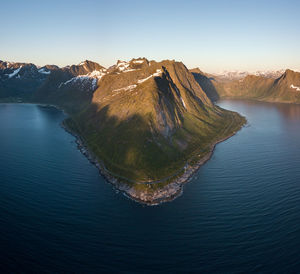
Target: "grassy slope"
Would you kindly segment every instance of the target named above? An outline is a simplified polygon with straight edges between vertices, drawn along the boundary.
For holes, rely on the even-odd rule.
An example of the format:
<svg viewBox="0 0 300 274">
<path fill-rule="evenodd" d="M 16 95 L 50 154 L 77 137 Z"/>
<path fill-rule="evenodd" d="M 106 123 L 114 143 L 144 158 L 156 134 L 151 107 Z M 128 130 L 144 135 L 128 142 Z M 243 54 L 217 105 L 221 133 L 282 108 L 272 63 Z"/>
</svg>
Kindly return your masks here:
<svg viewBox="0 0 300 274">
<path fill-rule="evenodd" d="M 198 161 L 209 152 L 210 145 L 236 132 L 245 123 L 245 119 L 236 113 L 223 110 L 219 117 L 214 117 L 215 113 L 207 123 L 198 124 L 199 117 L 195 117 L 187 114 L 184 118 L 183 126 L 176 130 L 170 141 L 159 134 L 153 136 L 146 124 L 141 117 L 135 116 L 128 122 L 117 123 L 112 117 L 108 122 L 111 126 L 106 126 L 102 131 L 90 124 L 82 130 L 82 121 L 78 118 L 68 121 L 68 125 L 82 136 L 90 149 L 94 152 L 97 157 L 103 161 L 106 167 L 113 175 L 127 178 L 134 181 L 158 180 L 172 175 L 176 173 L 184 167 L 186 163 L 192 164 Z M 185 143 L 182 142 L 186 139 Z"/>
</svg>

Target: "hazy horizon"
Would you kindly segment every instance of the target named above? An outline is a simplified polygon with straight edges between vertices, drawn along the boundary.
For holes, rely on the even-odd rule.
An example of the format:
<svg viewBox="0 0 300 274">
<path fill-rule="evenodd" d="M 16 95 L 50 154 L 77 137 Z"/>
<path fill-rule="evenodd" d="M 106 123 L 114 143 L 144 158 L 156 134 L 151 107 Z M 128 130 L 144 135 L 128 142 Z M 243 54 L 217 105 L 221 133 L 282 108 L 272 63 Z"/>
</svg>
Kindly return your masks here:
<svg viewBox="0 0 300 274">
<path fill-rule="evenodd" d="M 0 26 L 2 41 L 0 47 L 0 60 L 15 62 L 31 62 L 41 66 L 48 64 L 55 64 L 61 66 L 77 64 L 86 59 L 97 62 L 106 67 L 113 65 L 118 60 L 128 60 L 139 57 L 145 57 L 150 60 L 174 59 L 182 62 L 189 68 L 198 67 L 205 72 L 238 71 L 278 70 L 287 69 L 300 70 L 300 30 L 296 26 L 300 26 L 300 19 L 298 15 L 300 4 L 296 1 L 254 1 L 244 2 L 231 0 L 226 2 L 218 1 L 158 1 L 146 2 L 132 0 L 111 2 L 101 1 L 53 1 L 48 3 L 36 1 L 22 1 L 6 2 L 2 4 L 3 16 L 3 22 L 9 22 Z"/>
</svg>

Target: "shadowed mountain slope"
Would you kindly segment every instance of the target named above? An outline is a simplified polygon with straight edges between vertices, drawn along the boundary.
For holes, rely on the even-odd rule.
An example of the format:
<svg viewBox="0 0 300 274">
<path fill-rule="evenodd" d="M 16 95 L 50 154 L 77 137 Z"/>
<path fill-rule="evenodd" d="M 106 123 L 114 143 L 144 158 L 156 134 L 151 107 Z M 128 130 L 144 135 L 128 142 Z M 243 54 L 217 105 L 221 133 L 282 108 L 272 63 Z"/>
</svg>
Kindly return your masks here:
<svg viewBox="0 0 300 274">
<path fill-rule="evenodd" d="M 207 75 L 198 68 L 194 68 L 196 69 L 191 69 L 190 71 L 193 75 L 198 84 L 199 84 L 208 97 L 213 101 L 217 101 L 220 97 L 217 91 L 213 82 L 214 78 L 211 76 L 209 76 Z"/>
</svg>

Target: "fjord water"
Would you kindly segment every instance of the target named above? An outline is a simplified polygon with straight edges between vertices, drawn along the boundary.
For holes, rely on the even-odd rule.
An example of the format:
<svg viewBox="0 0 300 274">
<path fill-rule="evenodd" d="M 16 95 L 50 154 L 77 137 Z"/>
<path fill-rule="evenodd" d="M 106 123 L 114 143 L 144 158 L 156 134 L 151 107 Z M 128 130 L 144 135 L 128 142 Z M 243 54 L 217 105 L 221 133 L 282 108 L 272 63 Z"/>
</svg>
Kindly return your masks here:
<svg viewBox="0 0 300 274">
<path fill-rule="evenodd" d="M 185 186 L 183 195 L 174 201 L 152 207 L 144 206 L 134 202 L 117 193 L 99 174 L 97 170 L 77 149 L 74 137 L 64 131 L 59 125 L 66 115 L 56 109 L 27 104 L 0 104 L 0 221 L 1 271 L 20 272 L 112 272 L 137 272 L 141 273 L 154 272 L 221 272 L 232 273 L 265 272 L 273 273 L 296 272 L 300 269 L 300 106 L 242 101 L 225 100 L 218 102 L 222 107 L 237 111 L 247 118 L 249 124 L 231 138 L 218 145 L 212 157 L 198 172 L 191 182 Z"/>
</svg>

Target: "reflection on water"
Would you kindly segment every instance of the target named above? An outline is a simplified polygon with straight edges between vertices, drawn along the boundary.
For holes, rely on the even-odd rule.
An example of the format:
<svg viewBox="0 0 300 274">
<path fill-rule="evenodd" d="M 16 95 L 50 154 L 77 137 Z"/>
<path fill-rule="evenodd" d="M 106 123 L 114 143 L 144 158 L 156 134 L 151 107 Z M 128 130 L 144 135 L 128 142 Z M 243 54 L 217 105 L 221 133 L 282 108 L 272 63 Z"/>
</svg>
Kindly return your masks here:
<svg viewBox="0 0 300 274">
<path fill-rule="evenodd" d="M 251 110 L 259 105 L 259 106 L 265 108 L 263 109 L 268 109 L 272 111 L 278 111 L 282 118 L 285 118 L 289 120 L 292 119 L 299 119 L 300 115 L 300 105 L 298 104 L 275 103 L 263 102 L 251 100 L 249 100 L 229 99 L 231 100 L 228 101 L 233 101 L 238 102 L 238 103 L 243 105 L 247 110 L 251 112 Z M 220 100 L 217 104 L 222 104 L 228 100 Z"/>
</svg>

